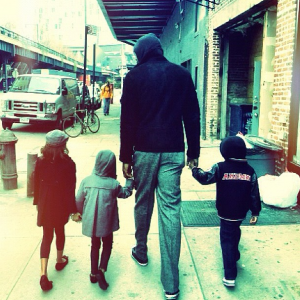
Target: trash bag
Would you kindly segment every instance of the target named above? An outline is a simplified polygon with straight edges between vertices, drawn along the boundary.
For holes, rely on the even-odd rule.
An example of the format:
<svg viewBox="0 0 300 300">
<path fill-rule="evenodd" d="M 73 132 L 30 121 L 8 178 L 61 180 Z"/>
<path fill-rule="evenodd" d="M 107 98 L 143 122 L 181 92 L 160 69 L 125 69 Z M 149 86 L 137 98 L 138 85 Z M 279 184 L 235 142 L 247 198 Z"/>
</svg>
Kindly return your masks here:
<svg viewBox="0 0 300 300">
<path fill-rule="evenodd" d="M 248 142 L 246 138 L 245 137 L 242 132 L 239 131 L 236 135 L 237 136 L 238 136 L 244 140 L 245 144 L 247 149 L 253 149 L 254 147 L 254 145 Z"/>
<path fill-rule="evenodd" d="M 281 208 L 291 207 L 296 205 L 297 201 L 297 195 L 300 189 L 300 177 L 295 173 L 289 172 L 285 172 L 278 176 L 269 175 L 261 176 L 258 180 L 259 187 L 261 199 L 265 204 L 270 205 Z"/>
</svg>

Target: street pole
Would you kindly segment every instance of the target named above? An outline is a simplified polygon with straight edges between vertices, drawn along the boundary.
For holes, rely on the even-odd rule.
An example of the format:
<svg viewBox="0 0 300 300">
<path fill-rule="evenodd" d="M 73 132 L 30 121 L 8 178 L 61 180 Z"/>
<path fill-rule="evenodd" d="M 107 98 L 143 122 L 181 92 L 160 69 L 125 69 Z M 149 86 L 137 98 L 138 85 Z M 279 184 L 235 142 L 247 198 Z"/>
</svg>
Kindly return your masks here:
<svg viewBox="0 0 300 300">
<path fill-rule="evenodd" d="M 93 44 L 93 93 L 92 108 L 94 108 L 94 98 L 95 82 L 95 72 L 96 56 L 96 44 Z"/>
<path fill-rule="evenodd" d="M 86 73 L 87 55 L 87 30 L 88 32 L 87 25 L 87 21 L 86 4 L 86 0 L 84 2 L 84 70 L 83 81 L 82 96 L 82 100 L 80 104 L 81 107 L 79 108 L 83 109 L 84 107 L 85 98 L 86 80 Z"/>
<path fill-rule="evenodd" d="M 121 46 L 121 91 L 123 91 L 123 80 L 124 72 L 123 68 L 124 64 L 124 51 L 123 47 L 124 45 L 123 43 Z"/>
<path fill-rule="evenodd" d="M 87 56 L 87 27 L 85 24 L 85 34 L 84 51 L 84 70 L 83 81 L 82 98 L 81 107 L 83 110 L 84 106 L 85 100 L 86 82 L 86 72 Z"/>
<path fill-rule="evenodd" d="M 6 93 L 8 89 L 8 84 L 7 73 L 7 69 L 8 59 L 6 58 L 4 58 L 3 71 L 4 78 L 3 87 L 4 87 L 3 92 L 5 92 Z"/>
</svg>

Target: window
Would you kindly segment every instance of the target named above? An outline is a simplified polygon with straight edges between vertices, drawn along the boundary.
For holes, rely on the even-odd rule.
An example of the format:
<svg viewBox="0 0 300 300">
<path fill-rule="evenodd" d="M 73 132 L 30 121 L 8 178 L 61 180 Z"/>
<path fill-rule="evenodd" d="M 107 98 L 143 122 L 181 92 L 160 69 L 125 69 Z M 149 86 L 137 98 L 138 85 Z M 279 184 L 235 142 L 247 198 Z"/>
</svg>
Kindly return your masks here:
<svg viewBox="0 0 300 300">
<path fill-rule="evenodd" d="M 79 88 L 76 80 L 75 79 L 71 79 L 67 78 L 69 79 L 65 79 L 65 83 L 68 89 L 69 93 L 76 95 L 79 95 Z"/>
<path fill-rule="evenodd" d="M 59 80 L 55 78 L 51 78 L 35 76 L 29 76 L 21 76 L 16 79 L 11 89 L 13 91 L 25 92 L 32 93 L 56 94 L 59 93 Z"/>
<path fill-rule="evenodd" d="M 184 68 L 185 67 L 191 74 L 191 60 L 188 60 L 184 62 L 181 64 Z"/>
</svg>

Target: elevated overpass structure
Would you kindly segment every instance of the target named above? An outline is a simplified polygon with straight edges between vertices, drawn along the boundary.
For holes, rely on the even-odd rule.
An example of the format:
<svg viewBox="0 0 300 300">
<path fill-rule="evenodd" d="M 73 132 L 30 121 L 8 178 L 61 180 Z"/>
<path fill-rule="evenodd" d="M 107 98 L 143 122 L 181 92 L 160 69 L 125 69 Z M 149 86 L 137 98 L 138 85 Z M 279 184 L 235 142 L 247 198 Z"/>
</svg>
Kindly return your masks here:
<svg viewBox="0 0 300 300">
<path fill-rule="evenodd" d="M 9 82 L 17 74 L 31 73 L 31 69 L 53 69 L 76 73 L 78 76 L 84 73 L 84 67 L 83 63 L 56 51 L 7 29 L 0 26 L 0 89 L 6 89 L 7 84 L 3 82 Z M 95 70 L 95 80 L 98 80 L 101 76 L 101 69 L 97 68 Z M 86 71 L 86 75 L 93 75 L 93 66 L 87 66 Z"/>
</svg>

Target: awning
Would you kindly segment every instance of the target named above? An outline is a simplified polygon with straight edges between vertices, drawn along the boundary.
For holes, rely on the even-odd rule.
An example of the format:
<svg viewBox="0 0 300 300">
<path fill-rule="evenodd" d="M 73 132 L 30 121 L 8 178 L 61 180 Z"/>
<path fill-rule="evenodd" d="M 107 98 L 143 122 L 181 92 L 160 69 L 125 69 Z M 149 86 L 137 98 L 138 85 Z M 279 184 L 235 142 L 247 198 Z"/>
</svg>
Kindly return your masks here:
<svg viewBox="0 0 300 300">
<path fill-rule="evenodd" d="M 150 0 L 136 1 L 124 0 L 120 1 L 110 0 L 97 0 L 107 22 L 114 36 L 117 40 L 128 44 L 133 45 L 138 38 L 148 33 L 154 33 L 159 37 L 173 12 L 174 8 L 178 4 L 176 0 Z"/>
</svg>

